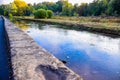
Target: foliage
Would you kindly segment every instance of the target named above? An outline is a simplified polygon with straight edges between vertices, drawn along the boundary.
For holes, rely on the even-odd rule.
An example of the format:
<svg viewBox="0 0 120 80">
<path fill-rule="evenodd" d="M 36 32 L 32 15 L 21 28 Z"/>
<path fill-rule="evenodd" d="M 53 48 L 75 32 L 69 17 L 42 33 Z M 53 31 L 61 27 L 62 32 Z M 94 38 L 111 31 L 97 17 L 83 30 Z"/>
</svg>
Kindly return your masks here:
<svg viewBox="0 0 120 80">
<path fill-rule="evenodd" d="M 82 3 L 82 4 L 78 6 L 77 4 L 73 5 L 72 4 L 67 1 L 69 0 L 60 0 L 55 3 L 49 2 L 45 2 L 37 4 L 34 6 L 36 10 L 40 8 L 42 8 L 48 10 L 48 9 L 53 11 L 56 15 L 60 15 L 62 14 L 64 16 L 73 16 L 79 14 L 79 16 L 117 16 L 115 15 L 120 16 L 120 7 L 119 3 L 120 5 L 120 0 L 95 0 L 91 3 L 87 4 L 89 3 Z"/>
<path fill-rule="evenodd" d="M 41 3 L 36 4 L 34 3 L 33 7 L 36 9 L 34 10 L 43 9 L 47 10 L 48 9 L 47 6 Z"/>
<path fill-rule="evenodd" d="M 55 3 L 58 5 L 58 9 L 57 10 L 58 12 L 62 12 L 63 1 L 61 0 L 59 0 L 59 1 Z"/>
<path fill-rule="evenodd" d="M 0 7 L 0 15 L 4 15 L 4 9 L 2 4 Z"/>
<path fill-rule="evenodd" d="M 15 3 L 11 3 L 11 13 L 14 15 L 16 15 L 18 9 Z"/>
<path fill-rule="evenodd" d="M 110 3 L 109 7 L 113 8 L 112 9 L 111 13 L 112 11 L 114 15 L 120 15 L 120 0 L 111 0 Z"/>
<path fill-rule="evenodd" d="M 42 3 L 34 4 L 34 7 L 36 10 L 41 8 L 47 10 L 51 10 L 55 12 L 57 12 L 58 6 L 58 5 L 52 2 L 44 2 Z"/>
<path fill-rule="evenodd" d="M 77 11 L 79 14 L 79 16 L 87 16 L 87 6 L 89 6 L 85 3 L 83 3 L 78 7 Z"/>
<path fill-rule="evenodd" d="M 38 9 L 38 10 L 34 12 L 35 19 L 36 18 L 43 18 L 41 19 L 46 18 L 47 18 L 47 14 L 46 10 L 42 9 Z"/>
<path fill-rule="evenodd" d="M 53 14 L 54 14 L 52 10 L 47 10 L 47 18 L 52 18 Z"/>
<path fill-rule="evenodd" d="M 32 15 L 34 11 L 38 11 L 40 9 L 48 10 L 52 10 L 53 11 L 55 15 L 59 16 L 63 15 L 64 16 L 78 16 L 76 15 L 83 16 L 120 16 L 120 0 L 93 0 L 93 2 L 92 2 L 88 4 L 89 3 L 83 3 L 79 5 L 77 4 L 72 5 L 74 4 L 68 2 L 68 0 L 59 0 L 56 2 L 44 2 L 32 5 L 33 4 L 27 4 L 25 1 L 21 0 L 14 0 L 12 3 L 4 5 L 0 5 L 0 15 L 9 16 L 9 14 L 12 14 L 14 16 L 28 16 Z"/>
<path fill-rule="evenodd" d="M 29 16 L 33 13 L 34 9 L 32 5 L 31 4 L 27 4 L 29 5 L 25 8 L 24 9 L 24 16 Z"/>
<path fill-rule="evenodd" d="M 72 16 L 77 16 L 78 15 L 77 12 L 78 4 L 74 4 L 72 11 L 71 15 L 72 13 Z"/>
<path fill-rule="evenodd" d="M 27 3 L 21 0 L 14 0 L 13 4 L 14 3 L 16 5 L 17 9 L 17 15 L 19 16 L 23 16 L 24 14 L 25 9 L 28 7 Z"/>
<path fill-rule="evenodd" d="M 63 4 L 62 11 L 62 15 L 67 16 L 72 16 L 73 5 L 67 1 L 64 1 Z"/>
<path fill-rule="evenodd" d="M 79 6 L 77 11 L 80 16 L 103 16 L 101 15 L 114 16 L 119 15 L 120 17 L 120 7 L 119 3 L 120 5 L 120 0 L 94 0 L 93 2 L 86 5 L 85 4 L 87 3 L 82 4 Z"/>
<path fill-rule="evenodd" d="M 9 14 L 9 18 L 12 18 L 13 16 L 10 12 Z"/>
</svg>

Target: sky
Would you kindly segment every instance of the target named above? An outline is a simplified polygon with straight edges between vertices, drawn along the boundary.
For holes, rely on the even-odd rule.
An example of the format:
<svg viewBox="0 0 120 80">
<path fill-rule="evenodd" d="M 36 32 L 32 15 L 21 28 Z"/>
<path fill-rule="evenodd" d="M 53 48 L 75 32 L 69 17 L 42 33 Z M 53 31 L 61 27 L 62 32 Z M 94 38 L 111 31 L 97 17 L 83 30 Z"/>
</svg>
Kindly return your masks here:
<svg viewBox="0 0 120 80">
<path fill-rule="evenodd" d="M 23 0 L 28 3 L 33 3 L 31 4 L 35 3 L 38 3 L 46 1 L 53 2 L 57 2 L 59 0 Z M 89 3 L 93 1 L 94 0 L 68 0 L 69 2 L 73 4 L 77 3 L 80 4 L 84 2 Z M 14 1 L 15 0 L 0 0 L 0 4 L 7 4 Z"/>
</svg>

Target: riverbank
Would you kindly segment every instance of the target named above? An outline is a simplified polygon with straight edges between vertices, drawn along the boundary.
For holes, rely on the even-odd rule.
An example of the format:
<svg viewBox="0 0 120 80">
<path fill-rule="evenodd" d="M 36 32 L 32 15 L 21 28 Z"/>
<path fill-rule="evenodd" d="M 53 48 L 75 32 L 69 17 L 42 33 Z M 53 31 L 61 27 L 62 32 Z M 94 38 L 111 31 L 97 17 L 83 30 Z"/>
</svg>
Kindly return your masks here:
<svg viewBox="0 0 120 80">
<path fill-rule="evenodd" d="M 64 28 L 71 29 L 80 30 L 84 30 L 88 31 L 102 34 L 107 35 L 113 37 L 119 37 L 120 35 L 120 19 L 118 18 L 113 18 L 115 19 L 110 18 L 106 19 L 108 18 L 71 18 L 59 17 L 55 17 L 51 19 L 35 19 L 32 17 L 15 17 L 16 19 L 23 20 L 33 21 L 38 22 L 42 22 L 46 23 L 55 24 L 66 25 L 62 27 Z"/>
</svg>

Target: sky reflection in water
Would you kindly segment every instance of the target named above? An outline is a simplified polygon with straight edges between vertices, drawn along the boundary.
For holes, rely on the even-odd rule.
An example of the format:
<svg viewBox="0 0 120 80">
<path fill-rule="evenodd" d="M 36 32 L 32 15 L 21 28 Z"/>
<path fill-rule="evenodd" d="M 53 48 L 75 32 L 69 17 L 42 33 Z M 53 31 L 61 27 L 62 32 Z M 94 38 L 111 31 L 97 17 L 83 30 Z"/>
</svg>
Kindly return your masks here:
<svg viewBox="0 0 120 80">
<path fill-rule="evenodd" d="M 120 80 L 120 38 L 118 38 L 116 39 L 100 35 L 87 32 L 80 31 L 70 30 L 60 28 L 56 28 L 60 25 L 47 25 L 31 22 L 33 23 L 24 23 L 26 24 L 18 23 L 17 26 L 18 26 L 33 38 L 38 44 L 54 55 L 61 60 L 63 60 L 67 61 L 67 66 L 77 73 L 82 76 L 84 80 Z M 24 25 L 24 27 L 20 27 L 20 26 Z M 23 28 L 26 27 L 28 28 Z"/>
</svg>

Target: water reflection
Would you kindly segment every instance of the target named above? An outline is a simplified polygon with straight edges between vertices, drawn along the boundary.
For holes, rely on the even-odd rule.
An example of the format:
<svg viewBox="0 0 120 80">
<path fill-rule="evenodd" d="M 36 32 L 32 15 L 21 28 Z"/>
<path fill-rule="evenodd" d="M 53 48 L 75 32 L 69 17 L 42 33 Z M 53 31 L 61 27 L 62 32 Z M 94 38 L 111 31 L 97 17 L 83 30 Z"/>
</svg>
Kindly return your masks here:
<svg viewBox="0 0 120 80">
<path fill-rule="evenodd" d="M 25 24 L 27 23 L 23 21 L 19 22 L 21 23 L 20 25 L 18 21 L 14 21 L 14 22 L 18 28 L 22 29 L 23 30 L 28 30 L 29 26 L 29 24 Z"/>
<path fill-rule="evenodd" d="M 61 60 L 67 61 L 66 65 L 74 71 L 80 75 L 85 79 L 83 80 L 120 80 L 120 38 L 115 39 L 113 38 L 108 37 L 99 35 L 97 34 L 93 34 L 88 32 L 71 30 L 63 29 L 62 28 L 58 28 L 59 25 L 50 25 L 38 23 L 33 23 L 35 22 L 30 23 L 26 22 L 25 25 L 25 26 L 27 25 L 28 26 L 27 29 L 21 28 L 20 26 L 20 28 L 33 38 L 39 45 L 43 47 L 54 55 Z M 18 23 L 17 27 L 18 26 L 19 26 L 23 23 Z M 29 34 L 28 32 L 29 30 Z"/>
</svg>

